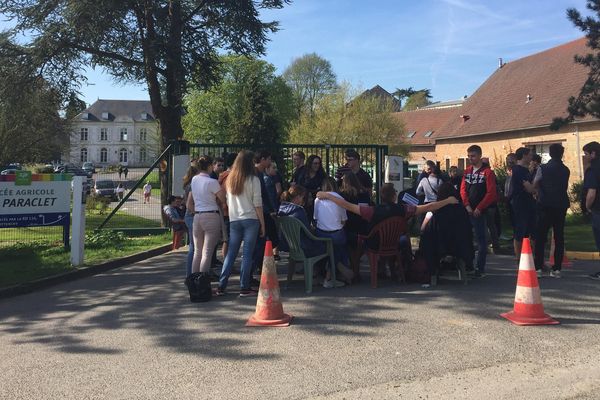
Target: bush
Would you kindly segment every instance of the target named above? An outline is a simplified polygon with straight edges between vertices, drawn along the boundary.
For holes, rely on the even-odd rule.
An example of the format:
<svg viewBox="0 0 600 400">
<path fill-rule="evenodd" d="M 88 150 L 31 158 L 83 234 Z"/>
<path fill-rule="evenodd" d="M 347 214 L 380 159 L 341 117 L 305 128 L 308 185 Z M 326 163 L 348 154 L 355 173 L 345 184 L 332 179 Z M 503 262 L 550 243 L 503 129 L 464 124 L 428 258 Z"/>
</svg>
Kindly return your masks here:
<svg viewBox="0 0 600 400">
<path fill-rule="evenodd" d="M 583 214 L 583 181 L 579 181 L 572 184 L 569 190 L 569 198 L 571 205 L 571 209 L 574 214 Z"/>
<path fill-rule="evenodd" d="M 104 215 L 108 209 L 110 203 L 110 199 L 105 197 L 101 197 L 92 195 L 88 195 L 86 201 L 86 211 L 91 212 L 95 212 L 97 211 L 99 215 Z"/>
<path fill-rule="evenodd" d="M 109 247 L 119 249 L 121 249 L 125 243 L 129 242 L 131 239 L 122 232 L 117 232 L 110 230 L 100 230 L 86 235 L 85 240 L 85 247 L 94 249 Z"/>
</svg>

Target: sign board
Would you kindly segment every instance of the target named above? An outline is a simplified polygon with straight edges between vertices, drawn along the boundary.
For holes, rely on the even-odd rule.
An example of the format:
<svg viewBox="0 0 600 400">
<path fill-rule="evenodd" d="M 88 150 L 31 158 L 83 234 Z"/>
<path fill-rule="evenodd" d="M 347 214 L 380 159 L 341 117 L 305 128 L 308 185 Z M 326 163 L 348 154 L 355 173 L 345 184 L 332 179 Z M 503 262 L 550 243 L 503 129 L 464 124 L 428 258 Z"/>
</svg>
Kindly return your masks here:
<svg viewBox="0 0 600 400">
<path fill-rule="evenodd" d="M 27 171 L 18 171 L 22 174 L 0 176 L 0 228 L 28 227 L 39 226 L 68 226 L 70 219 L 71 187 L 71 174 L 32 174 Z"/>
<path fill-rule="evenodd" d="M 404 170 L 404 159 L 399 156 L 387 155 L 389 156 L 385 156 L 385 183 L 392 183 L 397 191 L 400 192 L 404 190 L 403 178 Z"/>
</svg>

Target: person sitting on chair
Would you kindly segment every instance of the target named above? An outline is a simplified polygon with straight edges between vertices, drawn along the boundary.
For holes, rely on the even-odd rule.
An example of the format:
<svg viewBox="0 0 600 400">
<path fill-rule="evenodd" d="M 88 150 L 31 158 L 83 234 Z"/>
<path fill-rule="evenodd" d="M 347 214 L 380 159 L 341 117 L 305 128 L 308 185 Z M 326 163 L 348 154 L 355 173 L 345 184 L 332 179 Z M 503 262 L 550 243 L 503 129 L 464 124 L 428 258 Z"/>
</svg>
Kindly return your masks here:
<svg viewBox="0 0 600 400">
<path fill-rule="evenodd" d="M 473 270 L 474 251 L 473 246 L 473 234 L 468 214 L 465 208 L 458 204 L 453 204 L 432 212 L 428 212 L 421 227 L 421 237 L 419 249 L 425 256 L 430 273 L 432 277 L 436 276 L 442 258 L 448 255 L 465 262 L 466 270 Z M 452 198 L 457 200 L 459 195 L 450 182 L 441 184 L 438 191 L 438 202 Z"/>
</svg>

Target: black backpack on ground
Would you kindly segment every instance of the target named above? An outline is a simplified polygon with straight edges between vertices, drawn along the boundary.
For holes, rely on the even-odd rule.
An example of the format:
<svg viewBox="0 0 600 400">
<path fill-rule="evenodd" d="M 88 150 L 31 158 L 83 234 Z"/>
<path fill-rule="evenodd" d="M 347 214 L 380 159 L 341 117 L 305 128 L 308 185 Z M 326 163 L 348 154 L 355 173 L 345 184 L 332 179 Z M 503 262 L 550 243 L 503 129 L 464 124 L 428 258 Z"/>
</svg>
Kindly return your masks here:
<svg viewBox="0 0 600 400">
<path fill-rule="evenodd" d="M 188 289 L 191 302 L 206 302 L 211 300 L 212 294 L 210 275 L 207 273 L 195 272 L 197 273 L 193 273 L 186 278 L 185 283 Z"/>
</svg>

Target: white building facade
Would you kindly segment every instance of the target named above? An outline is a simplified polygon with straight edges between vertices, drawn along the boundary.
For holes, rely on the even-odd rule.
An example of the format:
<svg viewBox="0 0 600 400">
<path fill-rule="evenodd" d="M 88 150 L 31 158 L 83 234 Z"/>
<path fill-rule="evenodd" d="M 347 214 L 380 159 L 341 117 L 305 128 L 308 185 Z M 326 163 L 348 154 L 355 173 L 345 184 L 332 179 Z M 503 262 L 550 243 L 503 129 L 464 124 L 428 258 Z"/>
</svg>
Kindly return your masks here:
<svg viewBox="0 0 600 400">
<path fill-rule="evenodd" d="M 107 100 L 99 99 L 88 108 L 76 116 L 73 122 L 73 131 L 70 140 L 69 162 L 80 166 L 85 162 L 92 162 L 96 166 L 121 165 L 131 167 L 149 167 L 159 154 L 159 139 L 158 124 L 152 113 L 150 101 L 118 100 Z"/>
</svg>

